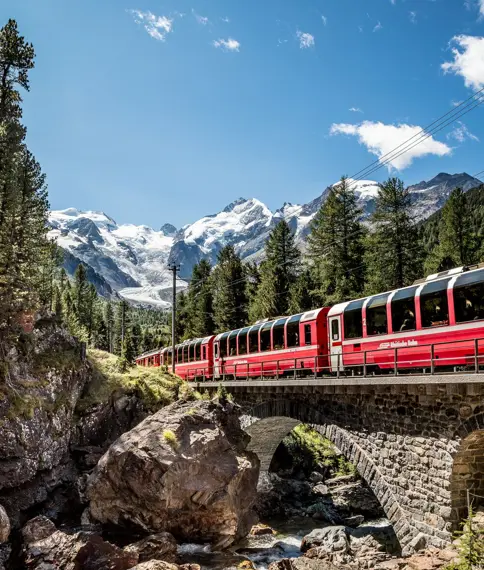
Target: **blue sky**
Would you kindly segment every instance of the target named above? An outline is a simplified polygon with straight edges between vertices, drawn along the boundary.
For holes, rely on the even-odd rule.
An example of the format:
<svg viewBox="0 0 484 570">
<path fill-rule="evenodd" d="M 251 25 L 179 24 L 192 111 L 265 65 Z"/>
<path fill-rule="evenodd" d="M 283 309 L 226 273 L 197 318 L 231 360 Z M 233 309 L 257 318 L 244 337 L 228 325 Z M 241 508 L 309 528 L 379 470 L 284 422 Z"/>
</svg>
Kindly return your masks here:
<svg viewBox="0 0 484 570">
<path fill-rule="evenodd" d="M 17 19 L 21 33 L 34 43 L 37 55 L 36 68 L 31 75 L 31 92 L 25 96 L 24 119 L 28 127 L 28 141 L 48 177 L 51 206 L 55 209 L 71 207 L 104 211 L 119 221 L 160 227 L 166 221 L 179 226 L 219 210 L 239 196 L 257 197 L 274 210 L 285 202 L 308 202 L 343 174 L 352 175 L 415 132 L 412 128 L 426 125 L 484 86 L 484 0 L 41 0 L 1 0 L 0 9 L 2 25 L 10 17 Z M 392 172 L 411 184 L 443 171 L 476 173 L 484 169 L 484 104 L 428 141 L 425 156 L 406 156 L 392 165 Z M 370 178 L 382 181 L 390 172 L 384 167 Z"/>
</svg>

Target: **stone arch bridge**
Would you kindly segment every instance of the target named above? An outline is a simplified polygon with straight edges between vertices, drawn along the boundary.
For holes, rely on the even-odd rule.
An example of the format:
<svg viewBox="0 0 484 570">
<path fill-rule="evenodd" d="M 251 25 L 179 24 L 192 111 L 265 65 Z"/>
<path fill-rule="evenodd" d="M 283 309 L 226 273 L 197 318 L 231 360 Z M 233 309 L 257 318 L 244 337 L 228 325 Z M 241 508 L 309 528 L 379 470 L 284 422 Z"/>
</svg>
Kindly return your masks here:
<svg viewBox="0 0 484 570">
<path fill-rule="evenodd" d="M 282 439 L 299 423 L 310 424 L 333 442 L 346 457 L 353 462 L 380 502 L 397 535 L 404 554 L 429 545 L 442 547 L 450 541 L 453 533 L 467 514 L 468 491 L 475 506 L 484 505 L 484 374 L 459 376 L 346 378 L 335 379 L 230 381 L 224 383 L 242 409 L 241 424 L 251 436 L 250 448 L 258 454 L 261 462 L 261 471 L 268 470 L 274 453 Z M 216 390 L 218 383 L 199 383 L 198 389 Z"/>
</svg>

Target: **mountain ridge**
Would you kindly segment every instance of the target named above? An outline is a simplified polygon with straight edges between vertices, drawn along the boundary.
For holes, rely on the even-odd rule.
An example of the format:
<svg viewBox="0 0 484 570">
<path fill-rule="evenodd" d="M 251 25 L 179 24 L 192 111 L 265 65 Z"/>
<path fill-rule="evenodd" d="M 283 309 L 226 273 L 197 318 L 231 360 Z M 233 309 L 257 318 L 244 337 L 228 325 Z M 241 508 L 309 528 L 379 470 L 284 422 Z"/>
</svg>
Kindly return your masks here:
<svg viewBox="0 0 484 570">
<path fill-rule="evenodd" d="M 167 266 L 170 262 L 181 266 L 179 288 L 185 288 L 194 265 L 204 258 L 215 264 L 218 252 L 226 245 L 233 245 L 244 260 L 260 260 L 266 240 L 274 226 L 282 219 L 286 220 L 295 233 L 297 242 L 303 246 L 310 229 L 311 221 L 325 200 L 331 187 L 330 185 L 318 196 L 306 204 L 293 204 L 286 202 L 273 212 L 257 198 L 237 198 L 217 213 L 205 216 L 178 229 L 170 223 L 164 223 L 158 231 L 144 225 L 124 224 L 118 225 L 114 219 L 100 211 L 81 211 L 75 208 L 52 211 L 49 216 L 50 234 L 68 254 L 64 264 L 70 276 L 81 261 L 89 267 L 89 280 L 94 283 L 99 293 L 108 297 L 123 297 L 136 304 L 161 308 L 170 308 L 172 276 Z M 453 188 L 460 185 L 466 192 L 482 183 L 466 173 L 439 173 L 431 179 L 408 187 L 417 221 L 427 218 L 443 206 Z M 350 181 L 353 184 L 363 219 L 368 219 L 374 210 L 379 183 L 370 180 Z"/>
</svg>

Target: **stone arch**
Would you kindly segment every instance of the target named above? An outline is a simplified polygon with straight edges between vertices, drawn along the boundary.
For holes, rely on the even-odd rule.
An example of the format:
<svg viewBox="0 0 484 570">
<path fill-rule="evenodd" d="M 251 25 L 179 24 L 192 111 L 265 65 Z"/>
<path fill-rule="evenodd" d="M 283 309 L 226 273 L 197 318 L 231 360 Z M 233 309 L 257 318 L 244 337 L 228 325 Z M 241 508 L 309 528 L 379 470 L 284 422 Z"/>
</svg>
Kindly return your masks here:
<svg viewBox="0 0 484 570">
<path fill-rule="evenodd" d="M 241 426 L 252 436 L 250 448 L 256 452 L 267 454 L 261 459 L 261 468 L 269 468 L 272 456 L 268 457 L 268 453 L 274 453 L 281 440 L 299 423 L 309 424 L 320 433 L 334 443 L 337 447 L 356 467 L 361 476 L 367 483 L 379 501 L 387 517 L 391 522 L 404 554 L 413 552 L 421 536 L 417 529 L 401 507 L 392 489 L 371 457 L 357 442 L 352 436 L 351 432 L 325 420 L 324 414 L 300 401 L 286 399 L 284 400 L 271 400 L 258 404 L 247 410 L 246 414 L 241 417 Z M 260 429 L 256 427 L 260 421 Z M 291 424 L 288 420 L 292 420 L 293 428 Z"/>
<path fill-rule="evenodd" d="M 459 449 L 453 458 L 450 487 L 451 499 L 451 518 L 453 530 L 457 530 L 460 524 L 468 516 L 468 500 L 474 509 L 484 506 L 484 412 L 472 416 L 462 423 L 457 433 L 461 439 Z"/>
</svg>

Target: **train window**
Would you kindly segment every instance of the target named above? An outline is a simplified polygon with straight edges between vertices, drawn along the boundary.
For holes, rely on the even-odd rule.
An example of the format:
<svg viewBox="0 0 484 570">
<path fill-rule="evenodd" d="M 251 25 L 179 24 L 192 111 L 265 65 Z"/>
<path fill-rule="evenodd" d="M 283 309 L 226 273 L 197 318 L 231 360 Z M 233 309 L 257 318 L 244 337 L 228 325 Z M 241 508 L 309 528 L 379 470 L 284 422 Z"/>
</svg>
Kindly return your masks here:
<svg viewBox="0 0 484 570">
<path fill-rule="evenodd" d="M 238 330 L 231 333 L 230 334 L 228 341 L 229 345 L 229 353 L 228 351 L 229 356 L 236 356 L 237 354 L 237 335 L 239 331 Z"/>
<path fill-rule="evenodd" d="M 188 347 L 188 362 L 192 362 L 194 359 L 194 346 L 193 344 L 189 344 Z"/>
<path fill-rule="evenodd" d="M 259 351 L 259 338 L 258 340 L 259 330 L 261 326 L 262 325 L 257 325 L 251 329 L 248 335 L 249 343 L 249 353 L 255 353 Z"/>
<path fill-rule="evenodd" d="M 183 348 L 183 362 L 186 363 L 188 362 L 188 345 L 184 345 Z"/>
<path fill-rule="evenodd" d="M 219 342 L 215 342 L 214 345 L 214 358 L 217 359 L 219 358 Z"/>
<path fill-rule="evenodd" d="M 305 345 L 308 346 L 312 344 L 311 326 L 310 324 L 306 324 L 305 326 L 304 324 L 304 329 Z"/>
<path fill-rule="evenodd" d="M 219 338 L 220 356 L 221 358 L 225 358 L 227 355 L 227 338 L 228 340 L 229 333 L 225 333 Z"/>
<path fill-rule="evenodd" d="M 385 294 L 376 296 L 371 298 L 366 305 L 366 315 L 367 335 L 371 336 L 383 334 L 388 334 L 387 321 L 387 316 L 386 305 L 389 294 Z"/>
<path fill-rule="evenodd" d="M 415 294 L 418 287 L 416 286 L 396 291 L 393 296 L 391 303 L 392 326 L 393 332 L 411 331 L 416 329 L 415 308 Z"/>
<path fill-rule="evenodd" d="M 267 351 L 271 350 L 271 329 L 274 322 L 268 322 L 263 325 L 261 329 L 260 336 L 260 351 Z"/>
<path fill-rule="evenodd" d="M 420 307 L 422 323 L 422 327 L 426 328 L 445 325 L 449 325 L 449 319 L 447 295 L 447 286 L 450 279 L 445 279 L 434 282 L 431 282 L 424 286 L 420 295 Z"/>
<path fill-rule="evenodd" d="M 165 364 L 167 365 L 171 365 L 172 361 L 172 351 L 171 349 L 165 353 Z"/>
<path fill-rule="evenodd" d="M 345 309 L 343 317 L 344 319 L 344 335 L 345 339 L 361 338 L 363 334 L 362 319 L 362 308 L 364 300 L 350 302 Z"/>
<path fill-rule="evenodd" d="M 458 277 L 454 286 L 454 302 L 456 322 L 466 322 L 476 320 L 484 319 L 484 269 L 470 273 L 464 274 Z"/>
<path fill-rule="evenodd" d="M 176 348 L 176 363 L 181 363 L 183 362 L 182 355 L 182 346 L 181 348 L 180 346 Z"/>
<path fill-rule="evenodd" d="M 243 329 L 239 332 L 238 339 L 238 353 L 239 355 L 243 355 L 247 354 L 247 334 L 249 330 L 250 327 L 248 327 Z"/>
<path fill-rule="evenodd" d="M 300 315 L 295 315 L 289 318 L 287 322 L 287 348 L 295 347 L 299 346 L 299 325 L 302 314 L 298 314 Z"/>
<path fill-rule="evenodd" d="M 276 321 L 272 329 L 273 343 L 273 349 L 276 350 L 284 349 L 285 345 L 284 338 L 284 328 L 287 318 L 283 318 Z"/>
<path fill-rule="evenodd" d="M 201 360 L 201 341 L 197 341 L 195 345 L 195 360 L 197 361 Z"/>
<path fill-rule="evenodd" d="M 331 337 L 332 341 L 338 341 L 340 337 L 339 332 L 339 319 L 333 319 L 331 322 Z"/>
</svg>

